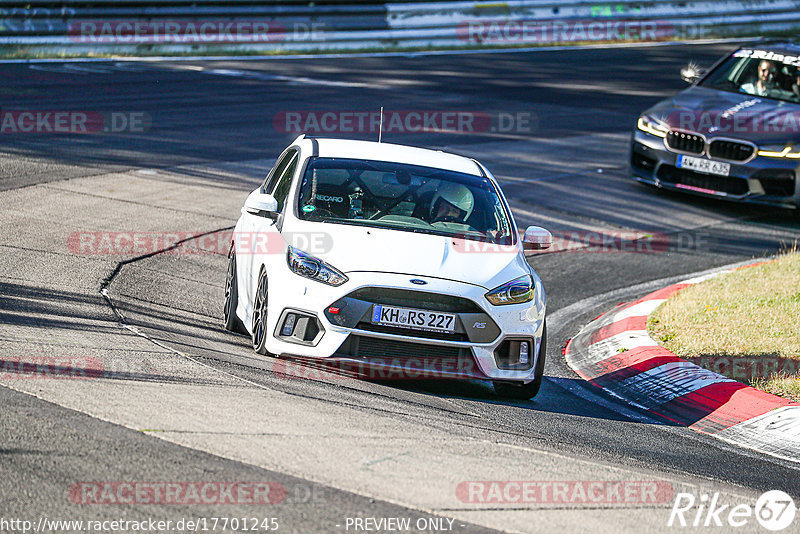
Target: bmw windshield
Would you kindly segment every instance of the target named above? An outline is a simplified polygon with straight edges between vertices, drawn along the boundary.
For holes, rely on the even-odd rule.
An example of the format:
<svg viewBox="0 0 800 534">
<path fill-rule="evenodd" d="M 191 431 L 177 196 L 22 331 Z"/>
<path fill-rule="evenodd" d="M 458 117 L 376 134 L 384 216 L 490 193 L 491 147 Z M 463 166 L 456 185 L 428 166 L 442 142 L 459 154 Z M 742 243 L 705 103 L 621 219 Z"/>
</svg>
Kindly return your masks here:
<svg viewBox="0 0 800 534">
<path fill-rule="evenodd" d="M 731 92 L 735 92 L 789 102 L 800 103 L 800 57 L 787 55 L 769 51 L 753 49 L 742 49 L 735 52 L 721 64 L 701 82 L 700 86 Z"/>
<path fill-rule="evenodd" d="M 354 159 L 328 158 L 311 158 L 301 181 L 297 208 L 299 218 L 304 220 L 375 227 L 472 239 L 507 245 L 513 244 L 510 218 L 492 182 L 486 178 L 440 169 L 406 164 Z"/>
</svg>

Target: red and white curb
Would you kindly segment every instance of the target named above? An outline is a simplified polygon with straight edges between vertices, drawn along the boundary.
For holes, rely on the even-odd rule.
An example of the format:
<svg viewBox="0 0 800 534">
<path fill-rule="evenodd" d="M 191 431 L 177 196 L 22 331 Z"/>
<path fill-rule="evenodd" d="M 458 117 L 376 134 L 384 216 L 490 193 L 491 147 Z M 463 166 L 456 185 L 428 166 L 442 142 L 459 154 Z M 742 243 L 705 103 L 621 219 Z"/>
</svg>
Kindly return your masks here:
<svg viewBox="0 0 800 534">
<path fill-rule="evenodd" d="M 567 363 L 577 374 L 616 397 L 650 413 L 672 422 L 744 447 L 800 463 L 800 404 L 756 389 L 681 359 L 651 338 L 646 331 L 647 317 L 666 300 L 684 288 L 722 274 L 728 270 L 683 281 L 651 293 L 633 302 L 622 304 L 591 322 L 566 346 L 565 354 Z"/>
</svg>

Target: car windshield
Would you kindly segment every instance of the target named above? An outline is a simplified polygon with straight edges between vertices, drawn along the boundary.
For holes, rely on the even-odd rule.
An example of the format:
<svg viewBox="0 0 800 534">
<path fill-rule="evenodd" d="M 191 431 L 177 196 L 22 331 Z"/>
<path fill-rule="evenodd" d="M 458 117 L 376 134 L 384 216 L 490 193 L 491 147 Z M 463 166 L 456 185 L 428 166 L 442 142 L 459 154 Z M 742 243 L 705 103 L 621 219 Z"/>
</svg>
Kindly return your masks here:
<svg viewBox="0 0 800 534">
<path fill-rule="evenodd" d="M 731 92 L 735 92 L 789 102 L 800 103 L 800 57 L 756 49 L 742 49 L 735 52 L 721 64 L 699 84 L 702 86 Z"/>
<path fill-rule="evenodd" d="M 304 220 L 386 228 L 478 240 L 507 245 L 513 244 L 510 218 L 492 182 L 487 178 L 434 168 L 405 164 L 366 160 L 316 157 L 310 160 L 301 182 L 298 203 L 298 216 Z"/>
</svg>

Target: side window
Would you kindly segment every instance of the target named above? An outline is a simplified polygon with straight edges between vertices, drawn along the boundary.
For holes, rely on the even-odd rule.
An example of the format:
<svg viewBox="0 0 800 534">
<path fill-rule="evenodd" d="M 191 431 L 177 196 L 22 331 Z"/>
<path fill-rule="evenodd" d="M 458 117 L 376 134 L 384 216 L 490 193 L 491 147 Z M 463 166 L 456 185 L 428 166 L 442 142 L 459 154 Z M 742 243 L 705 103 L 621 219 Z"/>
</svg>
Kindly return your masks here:
<svg viewBox="0 0 800 534">
<path fill-rule="evenodd" d="M 269 193 L 273 191 L 279 178 L 283 175 L 287 166 L 297 154 L 297 150 L 293 149 L 287 152 L 276 164 L 265 180 L 264 184 L 262 186 L 262 193 Z"/>
<path fill-rule="evenodd" d="M 289 192 L 297 165 L 298 157 L 295 151 L 292 158 L 288 163 L 288 164 L 283 170 L 272 193 L 278 203 L 278 211 L 281 212 L 283 210 L 286 198 Z"/>
</svg>

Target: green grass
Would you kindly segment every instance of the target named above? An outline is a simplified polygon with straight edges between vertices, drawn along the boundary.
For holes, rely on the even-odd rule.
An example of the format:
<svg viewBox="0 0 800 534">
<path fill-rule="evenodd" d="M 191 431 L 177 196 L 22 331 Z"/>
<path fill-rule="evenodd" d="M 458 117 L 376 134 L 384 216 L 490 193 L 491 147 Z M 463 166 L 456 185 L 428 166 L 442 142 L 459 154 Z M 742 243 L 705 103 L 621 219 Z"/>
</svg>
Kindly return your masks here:
<svg viewBox="0 0 800 534">
<path fill-rule="evenodd" d="M 769 370 L 768 361 L 800 360 L 800 253 L 794 250 L 777 257 L 776 261 L 722 275 L 705 282 L 688 287 L 666 302 L 650 315 L 647 326 L 651 337 L 679 356 L 701 364 L 730 361 L 742 362 L 756 370 Z M 800 376 L 775 371 L 758 376 L 751 375 L 750 384 L 777 394 L 800 401 Z M 713 368 L 737 380 L 742 378 L 741 367 L 736 377 L 732 370 Z"/>
</svg>

